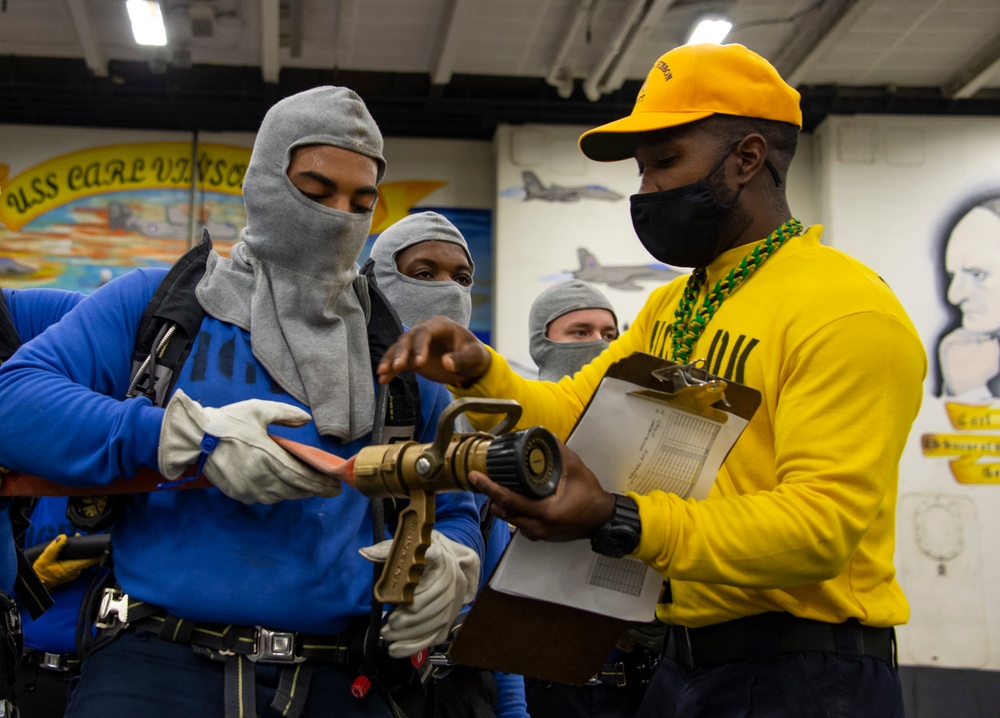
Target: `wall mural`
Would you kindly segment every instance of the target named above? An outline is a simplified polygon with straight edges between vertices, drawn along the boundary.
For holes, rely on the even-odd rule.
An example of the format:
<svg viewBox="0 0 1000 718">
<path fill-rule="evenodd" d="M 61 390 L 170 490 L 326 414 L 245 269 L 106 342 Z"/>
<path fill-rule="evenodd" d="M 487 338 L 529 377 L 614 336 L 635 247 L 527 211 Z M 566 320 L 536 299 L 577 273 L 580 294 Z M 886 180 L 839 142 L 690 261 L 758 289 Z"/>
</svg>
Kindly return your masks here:
<svg viewBox="0 0 1000 718">
<path fill-rule="evenodd" d="M 956 481 L 966 484 L 1000 483 L 1000 434 L 986 433 L 1000 428 L 1000 409 L 993 408 L 992 403 L 1000 394 L 1000 193 L 1000 189 L 978 194 L 959 203 L 955 211 L 944 222 L 937 242 L 939 290 L 949 318 L 931 354 L 936 364 L 935 395 L 942 398 L 951 429 L 958 432 L 927 433 L 922 436 L 922 452 L 929 457 L 950 457 L 949 468 Z"/>
<path fill-rule="evenodd" d="M 597 284 L 606 284 L 609 288 L 627 291 L 643 291 L 647 289 L 637 282 L 644 281 L 654 282 L 659 284 L 668 282 L 682 274 L 686 274 L 688 270 L 679 270 L 663 263 L 655 262 L 644 264 L 618 265 L 604 265 L 588 249 L 580 247 L 577 251 L 579 260 L 579 268 L 571 272 L 573 278 Z"/>
<path fill-rule="evenodd" d="M 623 195 L 599 184 L 593 184 L 573 186 L 562 186 L 555 184 L 545 186 L 536 174 L 531 171 L 522 171 L 523 188 L 519 191 L 516 187 L 501 194 L 506 197 L 521 197 L 526 200 L 538 199 L 550 202 L 576 202 L 582 199 L 590 199 L 612 201 L 623 199 Z"/>
<path fill-rule="evenodd" d="M 153 142 L 89 148 L 47 159 L 11 177 L 7 164 L 0 164 L 0 185 L 3 189 L 0 216 L 0 277 L 7 287 L 47 286 L 89 292 L 108 279 L 140 266 L 167 266 L 186 249 L 191 228 L 190 207 L 192 175 L 192 144 L 185 142 Z M 245 220 L 240 189 L 250 152 L 246 148 L 223 145 L 201 145 L 197 157 L 196 229 L 209 228 L 221 253 L 227 253 Z"/>
<path fill-rule="evenodd" d="M 9 288 L 52 287 L 89 293 L 108 280 L 138 267 L 169 266 L 207 229 L 218 252 L 226 257 L 247 222 L 240 189 L 250 155 L 250 147 L 199 142 L 194 162 L 191 142 L 176 141 L 121 144 L 92 147 L 45 159 L 13 175 L 0 155 L 0 282 Z M 472 329 L 487 342 L 490 338 L 492 282 L 492 212 L 487 210 L 435 207 L 461 230 L 468 241 L 477 270 L 473 296 Z M 411 211 L 429 195 L 448 184 L 444 180 L 416 179 L 382 183 L 373 217 L 372 230 L 360 261 L 365 259 L 375 236 Z"/>
</svg>

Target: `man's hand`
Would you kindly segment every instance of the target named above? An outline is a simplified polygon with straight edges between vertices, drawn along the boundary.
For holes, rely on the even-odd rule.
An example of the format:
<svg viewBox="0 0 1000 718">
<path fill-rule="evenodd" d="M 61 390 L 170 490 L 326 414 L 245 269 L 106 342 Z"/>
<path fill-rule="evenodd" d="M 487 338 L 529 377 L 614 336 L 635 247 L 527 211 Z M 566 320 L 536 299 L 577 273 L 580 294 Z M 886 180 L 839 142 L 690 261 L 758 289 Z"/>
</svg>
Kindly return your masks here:
<svg viewBox="0 0 1000 718">
<path fill-rule="evenodd" d="M 614 496 L 602 488 L 596 477 L 566 445 L 559 441 L 563 469 L 556 491 L 550 496 L 543 499 L 532 499 L 509 490 L 493 482 L 482 472 L 470 472 L 469 479 L 478 491 L 487 495 L 492 499 L 491 513 L 515 526 L 530 540 L 565 541 L 588 538 L 598 528 L 613 518 L 615 509 Z"/>
<path fill-rule="evenodd" d="M 377 369 L 380 383 L 385 384 L 401 372 L 412 371 L 434 381 L 455 386 L 470 386 L 488 370 L 491 358 L 484 345 L 466 328 L 443 316 L 436 316 L 417 324 L 397 340 L 386 352 Z"/>
<path fill-rule="evenodd" d="M 45 587 L 50 589 L 75 579 L 86 569 L 97 564 L 101 558 L 59 560 L 59 555 L 67 541 L 67 535 L 60 534 L 51 541 L 33 563 L 33 568 Z"/>
<path fill-rule="evenodd" d="M 423 573 L 414 592 L 413 603 L 396 606 L 389 615 L 380 635 L 389 643 L 388 654 L 395 658 L 405 658 L 444 641 L 463 605 L 474 600 L 478 588 L 480 568 L 479 556 L 473 549 L 454 541 L 434 529 L 431 544 L 426 553 Z M 389 557 L 392 541 L 386 540 L 372 546 L 360 549 L 361 555 L 373 562 L 385 562 Z"/>
<path fill-rule="evenodd" d="M 332 497 L 340 493 L 340 481 L 309 467 L 282 448 L 267 435 L 268 424 L 302 426 L 311 420 L 309 413 L 286 403 L 252 399 L 216 408 L 202 406 L 178 389 L 167 405 L 160 433 L 159 470 L 168 479 L 178 479 L 188 466 L 204 457 L 203 472 L 208 479 L 228 496 L 242 502 L 271 504 L 284 500 L 315 496 Z"/>
</svg>

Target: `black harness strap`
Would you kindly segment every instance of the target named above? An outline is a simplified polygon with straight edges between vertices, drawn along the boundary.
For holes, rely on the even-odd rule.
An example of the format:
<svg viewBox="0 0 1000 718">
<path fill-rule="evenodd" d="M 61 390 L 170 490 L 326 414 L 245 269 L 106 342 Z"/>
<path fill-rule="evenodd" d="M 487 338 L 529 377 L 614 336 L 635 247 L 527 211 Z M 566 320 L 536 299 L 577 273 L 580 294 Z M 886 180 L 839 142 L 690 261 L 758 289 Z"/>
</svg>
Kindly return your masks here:
<svg viewBox="0 0 1000 718">
<path fill-rule="evenodd" d="M 272 711 L 285 718 L 295 718 L 302 714 L 315 668 L 314 664 L 304 663 L 287 668 L 280 673 L 279 684 L 275 695 L 270 706 Z"/>
<path fill-rule="evenodd" d="M 178 259 L 158 286 L 140 321 L 133 356 L 133 374 L 128 396 L 145 395 L 158 406 L 163 406 L 177 379 L 175 370 L 183 366 L 206 313 L 195 296 L 195 290 L 206 270 L 207 259 L 212 249 L 210 234 L 205 229 L 201 242 Z"/>
<path fill-rule="evenodd" d="M 395 440 L 411 439 L 420 413 L 420 402 L 419 385 L 414 372 L 404 372 L 388 384 L 388 399 L 385 407 L 383 433 L 372 443 L 391 443 Z M 370 307 L 368 327 L 369 350 L 373 377 L 386 351 L 402 334 L 403 324 L 383 293 L 378 288 L 372 275 L 364 273 L 370 267 L 367 262 L 360 276 L 366 278 Z"/>
<path fill-rule="evenodd" d="M 225 718 L 257 718 L 255 668 L 254 664 L 241 655 L 227 656 L 225 661 L 224 692 Z"/>
<path fill-rule="evenodd" d="M 18 599 L 18 603 L 26 609 L 31 617 L 36 620 L 49 608 L 53 605 L 54 601 L 21 549 L 16 549 L 17 568 L 14 589 Z"/>
</svg>

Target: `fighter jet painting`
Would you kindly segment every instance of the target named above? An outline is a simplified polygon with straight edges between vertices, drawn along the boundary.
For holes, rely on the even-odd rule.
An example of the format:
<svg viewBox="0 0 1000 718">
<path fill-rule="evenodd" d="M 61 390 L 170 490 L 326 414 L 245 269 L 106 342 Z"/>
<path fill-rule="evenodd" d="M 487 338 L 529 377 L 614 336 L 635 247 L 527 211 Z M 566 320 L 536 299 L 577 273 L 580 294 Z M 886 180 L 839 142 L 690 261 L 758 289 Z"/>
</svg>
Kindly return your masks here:
<svg viewBox="0 0 1000 718">
<path fill-rule="evenodd" d="M 589 199 L 613 201 L 622 199 L 623 195 L 600 185 L 590 185 L 567 187 L 554 184 L 547 187 L 543 184 L 536 174 L 530 171 L 523 171 L 522 176 L 524 187 L 524 200 L 538 199 L 550 202 L 576 202 L 582 199 Z"/>
<path fill-rule="evenodd" d="M 605 283 L 610 288 L 626 291 L 639 291 L 644 288 L 637 281 L 652 281 L 660 284 L 665 283 L 685 273 L 665 264 L 655 262 L 643 265 L 602 265 L 590 251 L 584 248 L 577 248 L 580 268 L 571 272 L 574 278 L 594 283 Z"/>
</svg>

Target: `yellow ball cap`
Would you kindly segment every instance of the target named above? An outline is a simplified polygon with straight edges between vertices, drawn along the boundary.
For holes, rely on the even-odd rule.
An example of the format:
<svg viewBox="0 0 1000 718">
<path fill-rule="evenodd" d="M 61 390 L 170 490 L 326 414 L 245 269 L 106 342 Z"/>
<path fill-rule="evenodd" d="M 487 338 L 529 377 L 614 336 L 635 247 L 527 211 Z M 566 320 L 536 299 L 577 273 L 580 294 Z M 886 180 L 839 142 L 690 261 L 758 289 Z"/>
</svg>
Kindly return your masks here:
<svg viewBox="0 0 1000 718">
<path fill-rule="evenodd" d="M 782 79 L 774 67 L 764 58 L 739 44 L 698 44 L 678 47 L 661 56 L 647 76 L 629 116 L 587 131 L 580 137 L 579 145 L 585 156 L 598 161 L 617 161 L 633 157 L 637 134 L 686 124 L 717 114 L 766 119 L 793 124 L 802 129 L 802 118 L 799 93 Z"/>
</svg>

